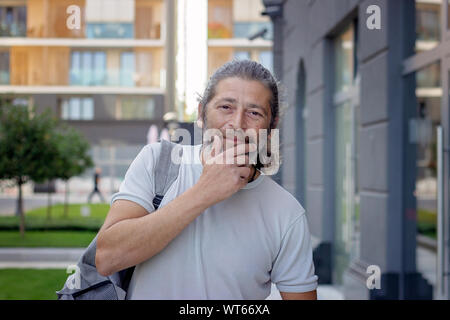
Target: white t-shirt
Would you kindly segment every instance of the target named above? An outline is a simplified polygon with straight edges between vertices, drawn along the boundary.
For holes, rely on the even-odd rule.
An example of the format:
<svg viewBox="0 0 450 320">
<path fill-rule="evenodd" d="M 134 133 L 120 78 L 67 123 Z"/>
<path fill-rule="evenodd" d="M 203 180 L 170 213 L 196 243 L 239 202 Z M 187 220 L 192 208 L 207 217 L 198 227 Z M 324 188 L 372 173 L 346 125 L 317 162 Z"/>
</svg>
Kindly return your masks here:
<svg viewBox="0 0 450 320">
<path fill-rule="evenodd" d="M 305 210 L 292 195 L 267 176 L 261 174 L 256 180 L 250 183 L 227 199 L 210 207 L 202 213 L 184 229 L 160 252 L 146 261 L 136 266 L 129 288 L 127 299 L 242 299 L 263 300 L 270 295 L 272 281 L 281 292 L 308 292 L 316 289 L 318 277 L 314 274 L 311 241 Z M 114 194 L 110 204 L 119 199 L 127 199 L 140 205 L 151 213 L 154 209 L 152 202 L 154 195 L 153 172 L 160 150 L 160 143 L 154 143 L 144 147 L 129 167 L 118 193 Z M 199 156 L 201 144 L 194 146 L 183 146 L 183 155 L 178 177 L 167 192 L 160 205 L 162 207 L 194 185 L 198 181 L 203 169 Z"/>
</svg>

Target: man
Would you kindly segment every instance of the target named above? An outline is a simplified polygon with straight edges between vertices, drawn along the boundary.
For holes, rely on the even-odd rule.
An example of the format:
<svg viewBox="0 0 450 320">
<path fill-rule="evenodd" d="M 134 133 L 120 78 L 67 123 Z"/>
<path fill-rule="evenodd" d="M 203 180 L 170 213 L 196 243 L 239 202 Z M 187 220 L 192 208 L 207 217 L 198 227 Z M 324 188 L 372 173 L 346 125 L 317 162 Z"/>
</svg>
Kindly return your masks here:
<svg viewBox="0 0 450 320">
<path fill-rule="evenodd" d="M 164 197 L 158 210 L 154 210 L 152 200 L 154 196 L 153 169 L 160 150 L 160 144 L 148 144 L 133 161 L 119 190 L 112 198 L 110 211 L 98 235 L 96 261 L 97 270 L 105 276 L 136 264 L 126 299 L 264 299 L 270 294 L 271 282 L 275 283 L 283 299 L 316 299 L 317 277 L 314 273 L 310 235 L 304 209 L 293 196 L 250 163 L 248 155 L 256 150 L 255 144 L 228 134 L 230 129 L 239 132 L 273 130 L 277 126 L 279 109 L 278 84 L 268 70 L 258 63 L 249 60 L 239 61 L 234 60 L 220 67 L 211 78 L 200 102 L 198 125 L 204 129 L 214 129 L 221 134 L 214 137 L 211 153 L 203 145 L 183 146 L 183 154 L 178 177 Z M 245 163 L 216 160 L 239 158 L 244 158 Z"/>
<path fill-rule="evenodd" d="M 105 202 L 102 194 L 99 189 L 100 179 L 101 172 L 101 168 L 99 167 L 98 166 L 95 170 L 93 178 L 94 182 L 94 187 L 93 191 L 89 194 L 88 199 L 88 203 L 91 203 L 92 197 L 96 194 L 98 194 L 100 198 L 101 202 Z"/>
</svg>

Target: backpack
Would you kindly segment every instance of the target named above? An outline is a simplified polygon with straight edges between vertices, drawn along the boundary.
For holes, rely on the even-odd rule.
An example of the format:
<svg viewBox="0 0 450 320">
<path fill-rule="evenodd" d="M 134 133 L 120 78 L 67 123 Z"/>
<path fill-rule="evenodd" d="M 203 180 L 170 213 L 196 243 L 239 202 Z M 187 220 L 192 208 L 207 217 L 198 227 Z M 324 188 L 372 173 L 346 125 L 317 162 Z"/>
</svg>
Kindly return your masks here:
<svg viewBox="0 0 450 320">
<path fill-rule="evenodd" d="M 99 274 L 96 269 L 95 263 L 97 235 L 89 245 L 80 258 L 76 265 L 75 272 L 68 277 L 62 289 L 56 292 L 58 300 L 125 300 L 129 285 L 135 266 L 125 269 L 106 277 Z M 155 210 L 157 210 L 165 194 L 171 185 L 177 179 L 180 164 L 176 164 L 171 161 L 171 154 L 172 150 L 177 144 L 165 140 L 161 140 L 161 152 L 156 164 L 154 173 L 155 195 L 153 202 Z M 179 148 L 179 155 L 182 156 L 182 148 Z"/>
</svg>

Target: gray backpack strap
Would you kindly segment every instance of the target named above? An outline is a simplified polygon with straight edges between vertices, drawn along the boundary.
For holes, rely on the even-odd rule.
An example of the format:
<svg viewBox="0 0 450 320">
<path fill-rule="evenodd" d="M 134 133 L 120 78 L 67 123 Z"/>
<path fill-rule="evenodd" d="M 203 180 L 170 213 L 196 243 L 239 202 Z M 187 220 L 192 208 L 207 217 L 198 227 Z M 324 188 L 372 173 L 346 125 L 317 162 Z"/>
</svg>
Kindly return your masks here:
<svg viewBox="0 0 450 320">
<path fill-rule="evenodd" d="M 153 202 L 154 207 L 156 211 L 157 210 L 165 194 L 169 188 L 178 176 L 179 168 L 180 164 L 173 162 L 171 158 L 172 151 L 175 147 L 180 156 L 182 155 L 182 148 L 181 146 L 166 140 L 161 140 L 161 148 L 160 155 L 156 164 L 154 173 L 155 195 Z"/>
<path fill-rule="evenodd" d="M 125 299 L 130 281 L 135 267 L 128 268 L 106 277 L 99 274 L 96 269 L 95 262 L 97 235 L 80 258 L 77 264 L 78 269 L 75 274 L 69 276 L 64 285 L 62 290 L 56 292 L 58 300 L 121 300 Z M 156 197 L 152 200 L 156 210 L 158 208 L 163 197 L 178 175 L 179 168 L 179 164 L 172 162 L 171 157 L 172 150 L 176 147 L 181 157 L 183 148 L 174 143 L 162 139 L 161 144 L 161 152 L 156 165 L 154 175 Z M 76 283 L 78 284 L 77 288 L 73 288 Z M 76 277 L 80 280 L 75 282 Z"/>
</svg>

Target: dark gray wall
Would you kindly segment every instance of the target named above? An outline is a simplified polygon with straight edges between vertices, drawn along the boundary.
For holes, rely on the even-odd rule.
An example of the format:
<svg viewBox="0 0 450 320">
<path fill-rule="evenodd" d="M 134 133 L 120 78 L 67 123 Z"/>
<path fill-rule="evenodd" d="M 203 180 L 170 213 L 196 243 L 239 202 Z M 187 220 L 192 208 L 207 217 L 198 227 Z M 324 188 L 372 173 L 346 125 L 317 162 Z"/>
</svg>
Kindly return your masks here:
<svg viewBox="0 0 450 320">
<path fill-rule="evenodd" d="M 348 293 L 358 287 L 363 296 L 369 297 L 365 284 L 365 266 L 372 264 L 378 265 L 382 271 L 385 290 L 378 296 L 406 297 L 415 284 L 406 284 L 409 274 L 415 273 L 415 225 L 405 218 L 406 207 L 402 197 L 405 190 L 404 162 L 405 146 L 404 94 L 408 89 L 401 74 L 403 59 L 412 53 L 414 42 L 414 28 L 405 29 L 408 19 L 414 19 L 414 0 L 391 1 L 387 0 L 288 0 L 284 5 L 283 75 L 282 81 L 287 91 L 287 105 L 281 128 L 283 132 L 283 150 L 282 179 L 284 187 L 294 195 L 298 184 L 296 171 L 301 167 L 302 158 L 296 158 L 296 149 L 300 144 L 295 133 L 299 132 L 296 114 L 298 104 L 296 100 L 297 80 L 300 61 L 304 61 L 306 72 L 306 96 L 307 116 L 305 125 L 307 140 L 305 154 L 307 161 L 307 178 L 306 209 L 311 231 L 316 244 L 333 243 L 335 223 L 334 138 L 334 109 L 332 103 L 334 75 L 331 40 L 345 25 L 358 18 L 358 31 L 359 44 L 357 57 L 361 79 L 360 92 L 359 164 L 360 212 L 361 235 L 360 246 L 360 258 L 354 262 L 350 272 L 354 275 L 347 280 Z M 381 9 L 381 30 L 369 30 L 366 26 L 367 6 L 377 4 Z"/>
</svg>

